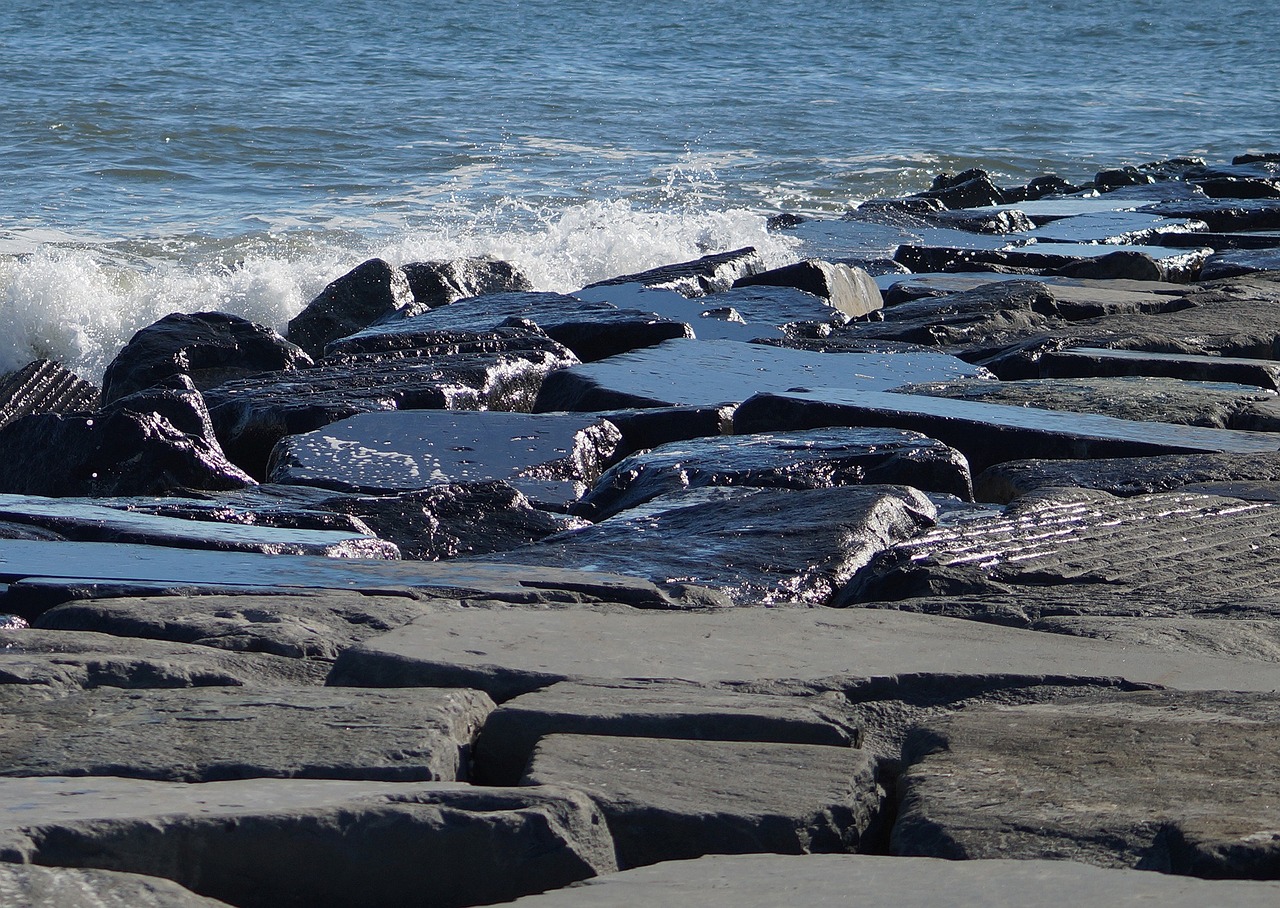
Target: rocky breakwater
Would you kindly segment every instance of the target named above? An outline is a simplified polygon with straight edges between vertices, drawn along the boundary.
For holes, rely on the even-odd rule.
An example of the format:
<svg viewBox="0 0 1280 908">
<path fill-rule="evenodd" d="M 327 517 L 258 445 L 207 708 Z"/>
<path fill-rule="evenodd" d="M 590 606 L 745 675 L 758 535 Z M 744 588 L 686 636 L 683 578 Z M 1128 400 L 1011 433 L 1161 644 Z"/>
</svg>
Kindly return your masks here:
<svg viewBox="0 0 1280 908">
<path fill-rule="evenodd" d="M 52 363 L 36 363 L 0 384 L 0 702 L 0 902 L 39 905 L 648 905 L 891 902 L 895 904 L 1274 905 L 1280 902 L 1280 738 L 1280 191 L 1280 159 L 1250 155 L 1228 165 L 1180 160 L 1103 172 L 1087 187 L 1048 177 L 1005 188 L 979 172 L 943 176 L 918 196 L 867 204 L 836 220 L 780 219 L 805 261 L 770 272 L 748 248 L 607 281 L 568 295 L 534 293 L 516 269 L 501 262 L 364 263 L 326 289 L 281 335 L 221 312 L 169 317 L 137 334 L 96 389 Z"/>
</svg>

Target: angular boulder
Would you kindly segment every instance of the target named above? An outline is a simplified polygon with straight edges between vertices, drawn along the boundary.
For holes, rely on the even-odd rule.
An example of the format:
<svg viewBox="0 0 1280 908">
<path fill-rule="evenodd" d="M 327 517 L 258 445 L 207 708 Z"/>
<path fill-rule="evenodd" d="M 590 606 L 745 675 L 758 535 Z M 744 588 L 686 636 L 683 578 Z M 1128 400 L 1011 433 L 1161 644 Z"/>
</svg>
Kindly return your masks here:
<svg viewBox="0 0 1280 908">
<path fill-rule="evenodd" d="M 353 333 L 412 304 L 412 295 L 404 272 L 377 258 L 367 261 L 332 282 L 296 316 L 289 321 L 287 338 L 316 360 L 321 356 L 330 341 Z"/>
<path fill-rule="evenodd" d="M 532 291 L 532 283 L 522 270 L 510 262 L 487 258 L 465 258 L 456 260 L 406 263 L 402 268 L 413 298 L 412 306 L 402 314 L 409 316 L 465 298 L 507 292 Z"/>
</svg>

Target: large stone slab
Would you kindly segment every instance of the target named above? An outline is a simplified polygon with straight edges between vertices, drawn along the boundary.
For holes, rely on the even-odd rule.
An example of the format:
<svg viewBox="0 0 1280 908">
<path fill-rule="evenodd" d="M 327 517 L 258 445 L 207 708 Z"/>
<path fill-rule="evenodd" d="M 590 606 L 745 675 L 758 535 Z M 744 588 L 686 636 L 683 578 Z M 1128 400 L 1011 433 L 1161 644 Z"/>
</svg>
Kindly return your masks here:
<svg viewBox="0 0 1280 908">
<path fill-rule="evenodd" d="M 295 686 L 320 683 L 328 665 L 268 654 L 228 652 L 201 646 L 149 640 L 137 640 L 96 633 L 22 629 L 0 631 L 0 685 L 28 685 L 54 693 L 101 687 L 140 688 L 174 688 L 228 686 Z"/>
<path fill-rule="evenodd" d="M 274 483 L 304 484 L 357 492 L 399 492 L 466 482 L 505 480 L 532 498 L 563 506 L 575 500 L 598 478 L 622 439 L 619 430 L 609 422 L 584 416 L 511 413 L 407 411 L 362 414 L 313 432 L 283 439 L 273 452 L 267 473 Z"/>
<path fill-rule="evenodd" d="M 166 877 L 199 893 L 249 908 L 293 904 L 324 906 L 369 906 L 419 903 L 428 892 L 433 904 L 452 907 L 499 902 L 571 883 L 616 868 L 604 820 L 586 795 L 557 788 L 483 789 L 451 783 L 393 783 L 272 779 L 189 784 L 96 777 L 77 778 L 0 779 L 0 858 L 12 861 L 119 870 Z"/>
<path fill-rule="evenodd" d="M 1230 382 L 1254 386 L 1273 391 L 1280 390 L 1280 363 L 1263 360 L 1237 357 L 1182 355 L 1154 352 L 1081 347 L 1047 352 L 1039 358 L 1041 376 L 1048 378 L 1065 378 L 1119 376 L 1157 376 L 1209 382 Z"/>
<path fill-rule="evenodd" d="M 747 291 L 722 290 L 711 296 L 687 297 L 674 290 L 655 288 L 638 282 L 591 287 L 574 293 L 582 299 L 652 312 L 667 319 L 680 320 L 688 324 L 691 336 L 703 340 L 723 340 L 749 342 L 759 338 L 782 337 L 791 322 L 814 319 L 825 322 L 844 323 L 848 318 L 815 297 L 798 291 L 773 288 L 777 291 L 764 294 Z M 794 313 L 790 319 L 783 316 L 786 312 Z"/>
<path fill-rule="evenodd" d="M 865 751 L 849 748 L 770 743 L 676 740 L 653 738 L 552 735 L 539 743 L 524 778 L 525 784 L 562 785 L 587 792 L 602 809 L 614 840 L 620 869 L 716 854 L 755 853 L 800 854 L 865 850 L 876 845 L 883 792 L 877 784 L 874 762 Z"/>
<path fill-rule="evenodd" d="M 84 499 L 63 499 L 0 494 L 0 520 L 52 530 L 68 540 L 135 543 L 186 548 L 256 552 L 271 554 L 302 554 L 356 558 L 400 558 L 399 550 L 394 544 L 368 534 L 332 530 L 289 528 L 185 519 L 104 507 Z"/>
<path fill-rule="evenodd" d="M 933 524 L 937 509 L 923 493 L 907 486 L 869 485 L 796 490 L 709 488 L 657 500 L 600 523 L 547 538 L 538 543 L 485 557 L 507 563 L 601 570 L 642 577 L 659 584 L 693 584 L 719 590 L 739 605 L 821 605 L 878 551 Z"/>
<path fill-rule="evenodd" d="M 917 681 L 956 689 L 1008 685 L 1015 675 L 1026 685 L 1052 677 L 1122 678 L 1184 689 L 1274 690 L 1276 683 L 1276 664 L 1137 648 L 952 619 L 878 610 L 726 609 L 708 612 L 659 612 L 650 610 L 570 609 L 539 612 L 507 608 L 442 610 L 342 652 L 328 683 L 358 686 L 462 686 L 486 691 L 498 702 L 562 681 L 681 680 L 702 683 L 815 682 L 841 675 L 874 680 L 858 684 L 858 698 L 900 696 Z"/>
<path fill-rule="evenodd" d="M 1247 231 L 1280 229 L 1280 200 L 1267 199 L 1247 200 L 1214 199 L 1206 197 L 1197 199 L 1156 202 L 1143 207 L 1145 211 L 1172 218 L 1193 218 L 1207 223 L 1210 229 L 1216 231 Z"/>
<path fill-rule="evenodd" d="M 895 853 L 961 859 L 1005 857 L 1062 859 L 1215 878 L 1276 879 L 1280 844 L 1280 778 L 1269 762 L 1258 757 L 1280 746 L 1280 703 L 1275 695 L 1138 692 L 1056 704 L 961 712 L 929 723 L 909 736 L 904 749 L 905 771 L 901 779 L 902 805 L 892 838 Z"/>
<path fill-rule="evenodd" d="M 980 270 L 979 266 L 987 266 L 994 270 L 1001 268 L 1025 269 L 1029 273 L 1059 274 L 1071 277 L 1103 279 L 1112 278 L 1155 281 L 1189 282 L 1195 279 L 1204 263 L 1212 253 L 1211 248 L 1187 249 L 1170 249 L 1153 246 L 1092 245 L 1085 243 L 1038 242 L 1026 245 L 1010 245 L 994 250 L 931 246 L 903 245 L 894 253 L 894 260 L 914 271 Z"/>
<path fill-rule="evenodd" d="M 758 286 L 793 287 L 825 299 L 834 308 L 850 318 L 864 317 L 882 308 L 883 299 L 871 275 L 862 269 L 815 259 L 807 259 L 798 263 L 744 277 L 735 282 L 735 288 Z"/>
<path fill-rule="evenodd" d="M 981 375 L 980 371 L 952 357 L 934 354 L 823 354 L 729 341 L 669 341 L 659 346 L 560 371 L 547 377 L 534 408 L 536 412 L 683 405 L 711 406 L 742 401 L 758 392 L 803 387 L 851 387 L 885 390 L 907 383 Z"/>
<path fill-rule="evenodd" d="M 637 283 L 645 286 L 673 290 L 687 296 L 699 296 L 727 289 L 735 280 L 763 269 L 762 258 L 754 247 L 743 247 L 739 249 L 705 255 L 696 260 L 665 265 L 641 272 L 617 276 L 588 285 L 587 289 Z"/>
<path fill-rule="evenodd" d="M 1007 860 L 955 861 L 858 855 L 754 855 L 706 857 L 690 861 L 672 862 L 599 877 L 569 889 L 521 899 L 512 904 L 518 908 L 683 908 L 693 903 L 706 908 L 772 908 L 784 904 L 800 904 L 813 908 L 846 908 L 852 904 L 893 905 L 902 908 L 936 908 L 941 901 L 958 905 L 983 905 L 1013 908 L 1142 908 L 1155 903 L 1170 908 L 1198 908 L 1210 904 L 1227 904 L 1240 908 L 1270 908 L 1280 896 L 1280 885 L 1266 882 L 1204 881 L 1139 871 L 1104 869 L 1066 861 Z"/>
<path fill-rule="evenodd" d="M 110 871 L 36 867 L 29 865 L 2 863 L 0 867 L 0 903 L 27 908 L 230 908 L 225 903 L 197 895 L 171 881 L 148 876 Z"/>
<path fill-rule="evenodd" d="M 715 486 L 813 488 L 866 483 L 896 483 L 967 499 L 972 496 L 967 464 L 958 452 L 920 434 L 893 430 L 840 428 L 799 432 L 696 439 L 668 444 L 630 456 L 609 468 L 573 511 L 599 520 L 659 497 L 687 489 Z"/>
<path fill-rule="evenodd" d="M 135 691 L 101 688 L 54 699 L 35 699 L 13 685 L 0 686 L 0 776 L 110 776 L 188 782 L 201 782 L 264 777 L 396 781 L 455 781 L 469 778 L 472 741 L 494 704 L 486 694 L 462 689 L 401 692 L 330 688 L 215 688 Z"/>
<path fill-rule="evenodd" d="M 476 779 L 485 784 L 517 784 L 538 742 L 550 735 L 582 735 L 749 742 L 770 742 L 848 748 L 861 742 L 861 729 L 836 698 L 714 688 L 689 682 L 633 681 L 579 683 L 566 681 L 510 699 L 490 715 L 476 743 Z"/>
<path fill-rule="evenodd" d="M 735 431 L 746 433 L 802 430 L 830 426 L 882 427 L 916 431 L 941 441 L 963 453 L 975 474 L 999 462 L 1032 458 L 1079 459 L 1197 453 L 1258 454 L 1280 450 L 1280 437 L 1267 433 L 1226 430 L 1150 422 L 1137 422 L 1105 416 L 886 392 L 834 387 L 811 392 L 763 393 L 746 400 L 734 414 Z"/>
<path fill-rule="evenodd" d="M 1057 585 L 1097 585 L 1104 593 L 1118 589 L 1145 596 L 1213 596 L 1231 592 L 1270 592 L 1280 581 L 1280 506 L 1183 492 L 1120 498 L 1097 491 L 1058 489 L 1028 496 L 1012 504 L 1003 515 L 939 528 L 890 548 L 857 576 L 835 600 L 843 604 L 949 593 L 1008 592 L 1023 586 L 1038 590 Z"/>
</svg>

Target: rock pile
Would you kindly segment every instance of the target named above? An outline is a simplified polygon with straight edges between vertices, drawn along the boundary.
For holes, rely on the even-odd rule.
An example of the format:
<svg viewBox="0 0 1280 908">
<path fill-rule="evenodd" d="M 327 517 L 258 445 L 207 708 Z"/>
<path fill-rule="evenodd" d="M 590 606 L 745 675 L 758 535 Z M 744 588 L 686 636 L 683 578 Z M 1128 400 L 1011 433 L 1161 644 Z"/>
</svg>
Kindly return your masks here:
<svg viewBox="0 0 1280 908">
<path fill-rule="evenodd" d="M 1048 176 L 1005 188 L 980 171 L 941 176 L 918 196 L 867 204 L 837 220 L 777 219 L 803 249 L 806 261 L 769 272 L 750 248 L 601 282 L 572 295 L 538 293 L 504 262 L 364 263 L 330 286 L 280 334 L 219 312 L 169 317 L 139 333 L 110 367 L 103 393 L 51 363 L 35 363 L 0 385 L 0 902 L 37 905 L 434 906 L 846 905 L 850 894 L 893 904 L 1273 905 L 1280 901 L 1280 592 L 1280 158 L 1248 155 L 1226 165 L 1183 159 L 1099 173 L 1089 187 Z"/>
</svg>

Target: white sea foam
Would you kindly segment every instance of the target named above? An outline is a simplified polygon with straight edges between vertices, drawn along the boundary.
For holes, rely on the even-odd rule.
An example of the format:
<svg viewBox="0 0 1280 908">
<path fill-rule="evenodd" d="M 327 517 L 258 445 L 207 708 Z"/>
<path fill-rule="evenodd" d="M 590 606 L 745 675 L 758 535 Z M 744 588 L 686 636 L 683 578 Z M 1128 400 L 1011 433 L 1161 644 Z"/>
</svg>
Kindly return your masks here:
<svg viewBox="0 0 1280 908">
<path fill-rule="evenodd" d="M 766 229 L 764 216 L 744 210 L 646 210 L 623 200 L 572 205 L 557 212 L 538 211 L 513 203 L 469 217 L 458 217 L 373 236 L 339 233 L 277 236 L 139 245 L 43 244 L 23 255 L 0 257 L 0 372 L 16 369 L 38 357 L 57 360 L 89 380 L 98 381 L 109 362 L 136 330 L 172 312 L 227 311 L 283 331 L 288 321 L 329 282 L 367 258 L 379 255 L 394 264 L 487 255 L 511 261 L 526 271 L 537 289 L 570 292 L 596 280 L 748 245 L 757 247 L 770 265 L 794 260 L 794 241 Z"/>
</svg>

